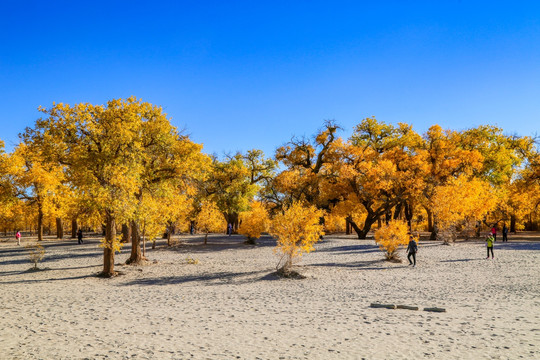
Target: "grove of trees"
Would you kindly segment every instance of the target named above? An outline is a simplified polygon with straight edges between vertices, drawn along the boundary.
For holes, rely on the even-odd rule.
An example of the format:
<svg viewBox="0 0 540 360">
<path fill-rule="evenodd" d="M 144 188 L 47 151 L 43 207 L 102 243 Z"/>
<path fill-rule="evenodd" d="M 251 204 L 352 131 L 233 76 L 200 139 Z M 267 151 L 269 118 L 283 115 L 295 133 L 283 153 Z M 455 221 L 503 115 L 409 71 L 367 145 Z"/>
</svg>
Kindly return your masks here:
<svg viewBox="0 0 540 360">
<path fill-rule="evenodd" d="M 220 158 L 205 154 L 202 147 L 172 125 L 161 107 L 132 98 L 110 100 L 105 105 L 81 104 L 54 104 L 49 108 L 39 108 L 43 116 L 20 134 L 20 141 L 11 153 L 5 151 L 4 143 L 0 141 L 0 231 L 24 230 L 35 232 L 39 240 L 54 228 L 58 238 L 63 238 L 69 223 L 72 238 L 79 227 L 104 230 L 102 276 L 114 276 L 114 257 L 124 241 L 131 241 L 132 247 L 127 263 L 137 264 L 143 261 L 146 240 L 152 241 L 166 233 L 170 246 L 172 233 L 194 227 L 204 234 L 226 230 L 229 223 L 253 245 L 262 232 L 276 234 L 287 266 L 303 251 L 309 251 L 323 230 L 354 232 L 359 239 L 365 239 L 369 232 L 398 220 L 405 223 L 409 231 L 429 231 L 433 239 L 451 242 L 459 235 L 474 237 L 489 227 L 507 225 L 511 231 L 538 229 L 538 207 L 540 203 L 540 156 L 533 137 L 504 134 L 503 129 L 487 125 L 464 130 L 453 130 L 434 125 L 424 134 L 415 133 L 411 124 L 390 125 L 370 117 L 360 121 L 349 138 L 340 137 L 342 130 L 334 121 L 327 121 L 312 138 L 294 137 L 269 157 L 256 149 Z M 296 220 L 299 227 L 314 228 L 313 233 L 302 235 L 299 228 L 291 229 Z"/>
</svg>

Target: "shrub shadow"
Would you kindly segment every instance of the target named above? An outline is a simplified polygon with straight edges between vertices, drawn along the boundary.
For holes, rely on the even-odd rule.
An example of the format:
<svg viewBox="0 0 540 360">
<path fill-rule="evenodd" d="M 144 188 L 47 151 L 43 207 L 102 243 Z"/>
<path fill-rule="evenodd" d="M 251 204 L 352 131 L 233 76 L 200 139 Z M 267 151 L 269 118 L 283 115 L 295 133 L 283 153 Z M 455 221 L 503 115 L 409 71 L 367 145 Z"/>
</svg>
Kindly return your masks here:
<svg viewBox="0 0 540 360">
<path fill-rule="evenodd" d="M 393 266 L 389 267 L 384 265 L 389 263 L 383 259 L 378 259 L 376 260 L 362 261 L 358 261 L 346 263 L 328 263 L 310 264 L 310 266 L 317 267 L 330 267 L 355 268 L 363 270 L 382 270 L 404 268 L 408 266 Z M 373 265 L 377 264 L 382 265 L 378 267 Z"/>
<path fill-rule="evenodd" d="M 213 286 L 237 284 L 251 283 L 258 279 L 253 276 L 269 271 L 267 270 L 259 270 L 261 271 L 243 272 L 222 272 L 210 274 L 178 276 L 169 276 L 139 279 L 134 280 L 121 284 L 123 286 L 153 286 L 174 285 L 178 285 L 195 282 L 199 283 L 206 286 Z"/>
</svg>

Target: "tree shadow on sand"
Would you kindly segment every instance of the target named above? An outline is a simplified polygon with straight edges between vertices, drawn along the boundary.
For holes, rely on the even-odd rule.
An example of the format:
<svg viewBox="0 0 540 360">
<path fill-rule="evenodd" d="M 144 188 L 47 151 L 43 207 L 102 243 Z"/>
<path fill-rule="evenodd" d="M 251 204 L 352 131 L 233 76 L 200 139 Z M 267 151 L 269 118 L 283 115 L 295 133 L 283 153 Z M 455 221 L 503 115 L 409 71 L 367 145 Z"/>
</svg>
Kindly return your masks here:
<svg viewBox="0 0 540 360">
<path fill-rule="evenodd" d="M 49 265 L 54 262 L 65 259 L 75 259 L 94 258 L 98 259 L 102 254 L 102 252 L 90 251 L 86 251 L 88 252 L 80 253 L 54 254 L 48 254 L 46 251 L 44 259 L 39 263 Z M 0 265 L 12 265 L 30 263 L 28 258 L 28 254 L 22 249 L 23 253 L 15 259 L 12 258 L 4 261 L 0 261 Z"/>
<path fill-rule="evenodd" d="M 310 264 L 310 266 L 317 267 L 325 267 L 348 268 L 355 268 L 361 270 L 384 270 L 405 268 L 409 267 L 404 265 L 400 266 L 388 266 L 389 262 L 383 259 L 376 259 L 378 260 L 361 261 L 357 261 L 346 263 L 328 263 L 314 264 Z M 373 266 L 377 264 L 381 266 Z"/>
<path fill-rule="evenodd" d="M 210 274 L 175 276 L 167 276 L 150 278 L 138 279 L 121 284 L 123 286 L 153 286 L 174 285 L 178 285 L 196 282 L 206 286 L 213 286 L 250 283 L 257 281 L 256 275 L 269 272 L 266 270 L 259 270 L 261 271 L 243 272 L 221 272 Z"/>
<path fill-rule="evenodd" d="M 46 282 L 59 281 L 67 281 L 84 279 L 89 278 L 96 277 L 96 274 L 86 274 L 84 275 L 68 277 L 52 278 L 51 277 L 42 279 L 30 279 L 10 281 L 0 281 L 0 284 L 33 284 Z M 43 272 L 48 272 L 52 270 L 53 269 L 43 269 Z M 26 273 L 27 273 L 27 271 L 23 271 L 19 274 Z"/>
<path fill-rule="evenodd" d="M 343 246 L 331 247 L 321 249 L 317 249 L 317 252 L 334 252 L 342 254 L 359 253 L 368 253 L 379 252 L 380 250 L 377 245 L 365 244 L 358 244 L 356 245 L 347 245 Z"/>
<path fill-rule="evenodd" d="M 245 250 L 256 249 L 262 247 L 275 247 L 277 241 L 269 236 L 264 236 L 257 240 L 255 245 L 245 244 L 246 238 L 240 235 L 224 236 L 209 236 L 206 246 L 204 243 L 204 236 L 199 235 L 195 235 L 191 238 L 182 238 L 180 243 L 176 245 L 159 247 L 159 250 L 166 250 L 176 251 L 182 253 L 209 253 L 234 250 Z"/>
<path fill-rule="evenodd" d="M 521 250 L 536 251 L 540 250 L 540 242 L 536 241 L 509 242 L 502 242 L 496 241 L 494 247 L 495 251 L 500 250 Z"/>
<path fill-rule="evenodd" d="M 474 258 L 460 259 L 442 260 L 439 262 L 444 263 L 450 263 L 463 262 L 480 261 L 485 261 L 485 258 L 483 257 L 479 257 L 481 258 Z"/>
</svg>

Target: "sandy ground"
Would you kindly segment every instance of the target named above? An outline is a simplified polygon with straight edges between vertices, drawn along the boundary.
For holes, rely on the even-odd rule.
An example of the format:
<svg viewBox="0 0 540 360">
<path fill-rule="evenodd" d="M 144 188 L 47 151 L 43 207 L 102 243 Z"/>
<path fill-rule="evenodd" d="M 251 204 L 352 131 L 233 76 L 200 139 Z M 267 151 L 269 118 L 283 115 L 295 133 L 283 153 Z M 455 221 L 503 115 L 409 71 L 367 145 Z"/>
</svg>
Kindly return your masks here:
<svg viewBox="0 0 540 360">
<path fill-rule="evenodd" d="M 264 236 L 256 246 L 243 245 L 241 236 L 211 236 L 205 247 L 200 236 L 182 236 L 180 245 L 168 249 L 161 240 L 155 250 L 147 250 L 152 263 L 145 266 L 122 266 L 129 253 L 129 245 L 116 258 L 116 269 L 125 273 L 111 280 L 95 277 L 102 267 L 102 253 L 97 238 L 90 238 L 81 246 L 74 240 L 45 240 L 46 256 L 40 266 L 46 270 L 35 272 L 26 271 L 31 267 L 26 251 L 12 240 L 0 242 L 0 359 L 411 359 L 416 358 L 457 359 L 540 359 L 540 240 L 540 236 L 514 238 L 508 243 L 495 242 L 495 260 L 487 260 L 483 242 L 462 242 L 450 247 L 427 241 L 420 242 L 417 267 L 382 261 L 383 255 L 372 240 L 358 240 L 351 236 L 328 236 L 316 246 L 316 251 L 303 257 L 297 270 L 308 277 L 302 280 L 281 279 L 273 275 L 278 257 L 272 252 L 276 241 Z M 373 302 L 420 306 L 420 311 L 369 308 Z M 434 306 L 446 308 L 446 313 L 430 313 L 421 309 Z M 199 264 L 189 264 L 187 258 L 197 259 Z"/>
</svg>

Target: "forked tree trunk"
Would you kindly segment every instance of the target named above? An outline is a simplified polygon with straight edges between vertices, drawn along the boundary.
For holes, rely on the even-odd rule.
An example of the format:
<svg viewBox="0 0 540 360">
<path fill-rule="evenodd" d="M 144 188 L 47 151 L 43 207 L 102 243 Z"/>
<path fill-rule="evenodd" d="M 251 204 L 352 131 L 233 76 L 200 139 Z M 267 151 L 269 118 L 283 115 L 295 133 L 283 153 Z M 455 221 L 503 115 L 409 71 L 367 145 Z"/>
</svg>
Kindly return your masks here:
<svg viewBox="0 0 540 360">
<path fill-rule="evenodd" d="M 130 241 L 131 233 L 131 229 L 129 225 L 127 224 L 122 224 L 122 243 L 127 243 Z"/>
<path fill-rule="evenodd" d="M 104 264 L 103 271 L 100 275 L 103 277 L 112 277 L 116 275 L 114 268 L 114 252 L 113 247 L 114 241 L 116 237 L 116 228 L 115 219 L 113 215 L 108 212 L 106 216 L 105 237 L 104 258 Z"/>
<path fill-rule="evenodd" d="M 141 249 L 140 237 L 139 232 L 139 224 L 135 221 L 131 221 L 131 241 L 132 245 L 130 258 L 126 262 L 126 264 L 140 264 L 144 259 Z"/>
<path fill-rule="evenodd" d="M 64 232 L 63 229 L 63 223 L 61 218 L 56 218 L 56 228 L 57 238 L 59 239 L 63 239 Z"/>
<path fill-rule="evenodd" d="M 76 238 L 77 236 L 77 232 L 78 228 L 77 219 L 75 216 L 73 219 L 72 217 L 71 228 L 71 238 Z"/>
<path fill-rule="evenodd" d="M 361 228 L 353 221 L 351 216 L 347 217 L 352 227 L 355 231 L 357 233 L 358 239 L 366 239 L 367 235 L 370 230 L 372 225 L 377 221 L 378 217 L 377 215 L 372 214 L 368 214 L 366 217 L 363 228 Z"/>
<path fill-rule="evenodd" d="M 406 218 L 409 229 L 409 231 L 412 231 L 412 227 L 413 211 L 413 207 L 411 203 L 407 202 L 406 204 L 405 202 L 405 218 Z"/>
</svg>

